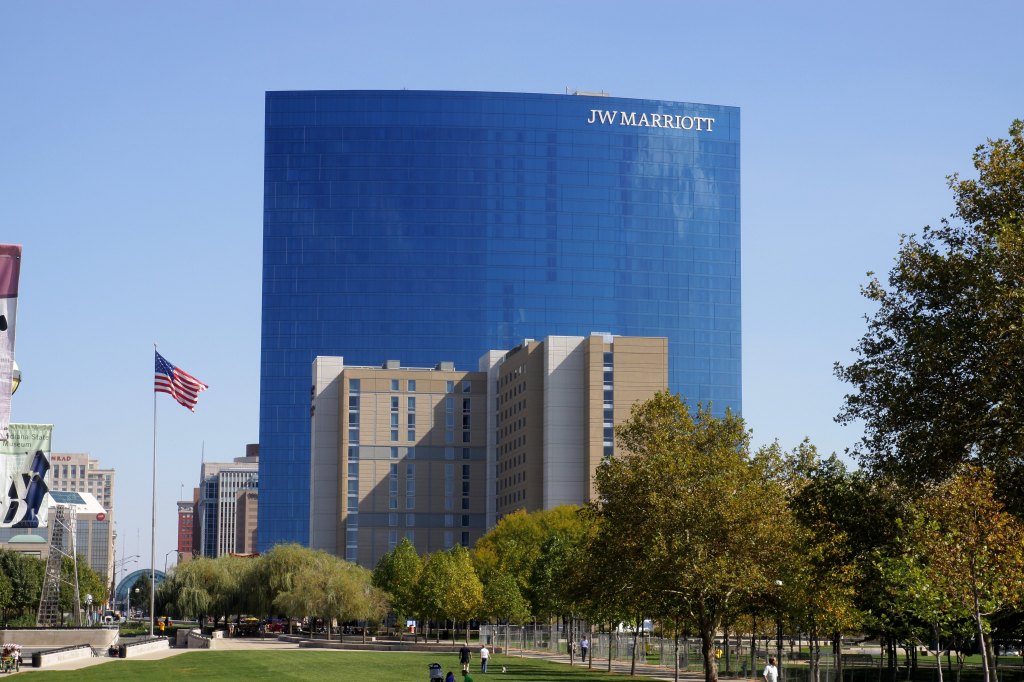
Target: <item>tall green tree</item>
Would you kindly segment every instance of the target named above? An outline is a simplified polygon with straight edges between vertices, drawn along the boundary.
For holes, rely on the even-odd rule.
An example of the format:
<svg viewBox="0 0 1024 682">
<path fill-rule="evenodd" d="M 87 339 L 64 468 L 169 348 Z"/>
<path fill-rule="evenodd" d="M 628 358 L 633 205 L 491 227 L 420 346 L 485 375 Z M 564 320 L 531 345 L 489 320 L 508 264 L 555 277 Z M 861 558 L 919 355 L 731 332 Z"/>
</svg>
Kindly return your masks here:
<svg viewBox="0 0 1024 682">
<path fill-rule="evenodd" d="M 10 583 L 11 589 L 11 596 L 8 604 L 4 609 L 4 622 L 12 612 L 16 617 L 33 612 L 38 608 L 41 591 L 43 574 L 45 569 L 44 561 L 9 550 L 0 549 L 0 575 L 4 575 Z"/>
<path fill-rule="evenodd" d="M 215 622 L 225 615 L 224 606 L 227 602 L 226 593 L 231 578 L 225 575 L 225 563 L 209 558 L 200 558 L 176 567 L 173 576 L 176 598 L 174 604 L 174 615 L 191 619 L 201 619 L 206 616 L 215 616 Z M 131 601 L 134 605 L 136 598 L 134 594 Z"/>
<path fill-rule="evenodd" d="M 251 576 L 254 591 L 260 604 L 262 604 L 268 613 L 272 611 L 281 614 L 288 615 L 276 605 L 278 597 L 283 593 L 292 590 L 296 585 L 296 580 L 303 567 L 314 561 L 315 551 L 295 543 L 274 545 L 266 554 L 261 556 L 259 565 Z M 289 619 L 289 629 L 293 628 L 293 622 Z"/>
<path fill-rule="evenodd" d="M 433 553 L 427 559 L 418 583 L 418 600 L 424 614 L 441 620 L 466 621 L 478 615 L 483 605 L 483 586 L 477 575 L 468 552 L 464 547 L 458 545 L 447 551 Z M 466 640 L 468 643 L 468 624 L 466 630 Z"/>
<path fill-rule="evenodd" d="M 382 556 L 372 574 L 372 584 L 387 593 L 400 635 L 400 641 L 404 636 L 405 624 L 416 612 L 416 592 L 418 580 L 423 568 L 423 562 L 412 543 L 404 537 L 395 548 Z"/>
<path fill-rule="evenodd" d="M 150 607 L 150 600 L 152 588 L 152 584 L 148 574 L 144 574 L 137 579 L 133 586 L 130 602 L 133 609 L 141 612 L 145 615 L 149 615 Z"/>
<path fill-rule="evenodd" d="M 6 625 L 7 621 L 6 614 L 9 607 L 13 604 L 14 590 L 11 582 L 5 574 L 0 571 L 0 622 Z"/>
<path fill-rule="evenodd" d="M 567 534 L 576 538 L 581 534 L 579 508 L 571 505 L 563 505 L 551 509 L 531 512 L 520 510 L 501 518 L 493 529 L 477 541 L 473 551 L 474 564 L 481 579 L 486 582 L 490 579 L 491 571 L 498 571 L 514 577 L 526 596 L 535 563 L 541 558 L 543 545 L 555 534 Z"/>
<path fill-rule="evenodd" d="M 523 623 L 530 615 L 530 604 L 523 595 L 515 578 L 510 575 L 496 571 L 492 571 L 489 582 L 483 585 L 483 600 L 482 615 L 498 624 L 503 622 L 509 625 L 516 623 Z M 505 650 L 508 651 L 509 639 L 509 632 L 506 626 Z"/>
<path fill-rule="evenodd" d="M 978 179 L 947 178 L 955 203 L 954 213 L 937 227 L 925 227 L 920 236 L 904 236 L 886 284 L 873 276 L 861 293 L 878 308 L 867 320 L 867 331 L 853 350 L 858 357 L 848 365 L 836 364 L 836 375 L 852 387 L 837 418 L 842 424 L 863 421 L 865 434 L 856 452 L 861 462 L 873 471 L 917 485 L 944 480 L 956 473 L 960 464 L 970 462 L 997 472 L 1001 492 L 1018 514 L 1024 513 L 1024 465 L 1018 454 L 1024 450 L 1024 334 L 1020 333 L 1024 310 L 1024 122 L 1017 120 L 1010 127 L 1008 139 L 991 140 L 977 148 L 973 158 Z"/>
<path fill-rule="evenodd" d="M 851 475 L 837 456 L 821 459 L 812 443 L 805 441 L 786 457 L 784 468 L 786 472 L 788 503 L 796 522 L 789 544 L 790 554 L 781 557 L 778 590 L 790 618 L 811 636 L 811 679 L 815 682 L 820 679 L 820 639 L 824 636 L 832 640 L 834 650 L 839 650 L 842 635 L 862 624 L 857 598 L 862 576 L 860 546 L 850 535 L 859 535 L 862 511 L 856 499 L 859 493 L 858 479 Z M 841 656 L 837 661 L 837 679 L 841 679 Z M 782 640 L 777 643 L 780 662 Z"/>
<path fill-rule="evenodd" d="M 86 595 L 92 595 L 94 604 L 101 604 L 106 601 L 107 593 L 106 581 L 101 578 L 88 564 L 84 556 L 79 553 L 77 560 L 80 605 L 83 615 L 87 612 Z M 64 557 L 62 561 L 62 580 L 60 588 L 60 605 L 65 612 L 71 612 L 73 608 L 74 590 L 72 580 L 74 572 L 74 562 L 68 557 Z"/>
<path fill-rule="evenodd" d="M 918 505 L 919 513 L 915 520 L 913 537 L 923 556 L 923 572 L 929 583 L 956 609 L 970 613 L 975 624 L 978 645 L 981 652 L 985 680 L 994 679 L 985 639 L 986 618 L 1005 606 L 1019 606 L 1024 600 L 1024 524 L 1008 512 L 996 497 L 996 478 L 993 471 L 966 465 L 959 473 L 922 498 Z"/>
<path fill-rule="evenodd" d="M 670 594 L 686 612 L 701 634 L 706 682 L 718 682 L 714 639 L 732 605 L 741 595 L 763 589 L 777 578 L 776 552 L 773 548 L 788 535 L 785 531 L 789 518 L 779 460 L 769 450 L 751 455 L 748 434 L 741 418 L 728 412 L 721 418 L 715 418 L 707 407 L 699 406 L 695 416 L 680 396 L 662 393 L 634 406 L 630 418 L 616 429 L 616 438 L 624 454 L 607 460 L 598 468 L 597 479 L 600 555 L 620 557 L 623 588 L 654 605 Z"/>
</svg>

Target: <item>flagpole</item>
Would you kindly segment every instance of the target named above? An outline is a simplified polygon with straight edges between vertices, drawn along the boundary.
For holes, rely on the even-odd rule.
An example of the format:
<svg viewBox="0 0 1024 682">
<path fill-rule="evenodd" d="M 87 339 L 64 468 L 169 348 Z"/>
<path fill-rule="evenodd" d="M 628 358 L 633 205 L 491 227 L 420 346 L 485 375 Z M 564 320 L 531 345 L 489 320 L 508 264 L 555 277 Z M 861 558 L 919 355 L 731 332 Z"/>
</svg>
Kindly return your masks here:
<svg viewBox="0 0 1024 682">
<path fill-rule="evenodd" d="M 153 446 L 152 469 L 152 498 L 151 521 L 151 575 L 149 637 L 154 637 L 155 599 L 156 584 L 155 577 L 155 521 L 156 501 L 157 425 L 157 410 L 156 391 L 153 390 Z M 157 351 L 157 346 L 154 342 L 154 359 Z"/>
</svg>

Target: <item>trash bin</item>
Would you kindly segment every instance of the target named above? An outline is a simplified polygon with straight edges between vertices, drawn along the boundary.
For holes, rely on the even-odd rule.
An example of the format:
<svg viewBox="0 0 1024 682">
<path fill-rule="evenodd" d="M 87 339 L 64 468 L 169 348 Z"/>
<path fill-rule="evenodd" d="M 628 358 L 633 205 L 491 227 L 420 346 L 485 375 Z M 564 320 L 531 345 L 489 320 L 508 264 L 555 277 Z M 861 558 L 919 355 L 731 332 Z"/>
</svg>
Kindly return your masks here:
<svg viewBox="0 0 1024 682">
<path fill-rule="evenodd" d="M 442 665 L 436 662 L 429 665 L 429 671 L 430 675 L 429 680 L 432 682 L 436 680 L 443 680 L 444 676 L 442 670 Z"/>
</svg>

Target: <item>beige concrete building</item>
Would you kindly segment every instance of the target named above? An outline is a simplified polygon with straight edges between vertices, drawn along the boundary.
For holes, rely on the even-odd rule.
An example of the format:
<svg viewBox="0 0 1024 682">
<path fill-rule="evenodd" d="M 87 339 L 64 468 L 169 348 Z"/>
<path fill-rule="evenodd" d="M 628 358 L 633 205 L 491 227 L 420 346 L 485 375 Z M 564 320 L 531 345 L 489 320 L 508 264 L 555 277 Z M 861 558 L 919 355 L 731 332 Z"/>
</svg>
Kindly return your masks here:
<svg viewBox="0 0 1024 682">
<path fill-rule="evenodd" d="M 420 553 L 448 549 L 457 544 L 470 546 L 487 530 L 487 374 L 457 370 L 451 363 L 441 363 L 434 368 L 405 368 L 390 360 L 380 367 L 346 367 L 341 357 L 319 357 L 314 364 L 311 446 L 310 546 L 326 550 L 370 568 L 403 537 L 410 539 Z"/>
<path fill-rule="evenodd" d="M 479 371 L 461 371 L 445 361 L 432 368 L 404 368 L 395 360 L 378 367 L 346 367 L 342 357 L 319 357 L 314 361 L 311 414 L 310 544 L 370 568 L 403 537 L 409 538 L 421 554 L 461 545 L 470 546 L 503 515 L 518 509 L 535 510 L 566 504 L 583 504 L 593 499 L 593 475 L 603 458 L 614 455 L 613 426 L 627 419 L 633 404 L 667 388 L 667 339 L 594 334 L 588 337 L 550 337 L 542 341 L 528 339 L 510 351 L 490 351 L 480 359 Z"/>
<path fill-rule="evenodd" d="M 256 542 L 258 492 L 254 489 L 244 489 L 236 493 L 236 505 L 235 519 L 236 527 L 234 552 L 238 554 L 251 554 L 255 552 Z"/>
<path fill-rule="evenodd" d="M 80 493 L 87 502 L 78 503 L 78 551 L 86 557 L 91 567 L 108 582 L 113 578 L 114 538 L 113 523 L 115 519 L 114 512 L 116 473 L 114 469 L 101 467 L 99 462 L 85 453 L 60 453 L 52 452 L 49 457 L 51 468 L 48 482 L 51 493 Z"/>
<path fill-rule="evenodd" d="M 593 478 L 600 461 L 615 454 L 613 427 L 628 418 L 633 405 L 667 388 L 667 338 L 628 337 L 594 333 L 588 337 L 549 337 L 541 342 L 530 339 L 504 354 L 491 353 L 480 362 L 487 364 L 494 398 L 495 518 L 519 509 L 533 511 L 565 504 L 585 504 L 594 498 Z"/>
<path fill-rule="evenodd" d="M 51 466 L 51 474 L 48 483 L 51 490 L 86 493 L 93 495 L 110 518 L 114 518 L 114 490 L 116 479 L 115 469 L 100 468 L 99 462 L 85 453 L 51 453 L 49 459 Z"/>
</svg>

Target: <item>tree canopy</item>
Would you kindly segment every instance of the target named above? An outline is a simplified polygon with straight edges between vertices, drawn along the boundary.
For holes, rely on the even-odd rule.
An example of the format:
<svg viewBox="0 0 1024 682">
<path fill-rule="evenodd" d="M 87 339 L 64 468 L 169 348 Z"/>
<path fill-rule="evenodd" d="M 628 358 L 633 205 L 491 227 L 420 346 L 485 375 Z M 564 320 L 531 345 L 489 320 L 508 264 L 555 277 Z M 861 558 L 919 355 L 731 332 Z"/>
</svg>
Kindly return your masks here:
<svg viewBox="0 0 1024 682">
<path fill-rule="evenodd" d="M 836 364 L 836 375 L 852 387 L 837 418 L 842 424 L 863 420 L 866 433 L 855 452 L 862 463 L 875 473 L 918 485 L 950 478 L 965 461 L 989 468 L 998 473 L 1002 492 L 1020 513 L 1024 507 L 1019 491 L 1024 480 L 1024 465 L 1019 455 L 1024 448 L 1024 266 L 1024 123 L 1019 119 L 1011 125 L 1008 139 L 991 140 L 977 148 L 973 158 L 978 179 L 947 178 L 955 203 L 954 213 L 937 227 L 925 227 L 920 236 L 904 236 L 886 285 L 874 276 L 861 291 L 878 309 L 867 318 L 867 331 L 853 350 L 857 358 L 848 365 Z"/>
<path fill-rule="evenodd" d="M 662 392 L 633 408 L 629 420 L 617 427 L 615 436 L 624 454 L 603 461 L 596 475 L 599 555 L 619 557 L 624 569 L 617 574 L 622 586 L 615 590 L 627 608 L 651 615 L 658 609 L 684 613 L 700 632 L 707 682 L 717 681 L 717 662 L 714 655 L 714 638 L 726 613 L 741 596 L 774 583 L 777 571 L 775 544 L 787 537 L 788 513 L 780 463 L 768 450 L 751 455 L 748 434 L 741 418 L 730 413 L 718 419 L 705 406 L 698 406 L 695 416 L 681 397 Z"/>
</svg>

